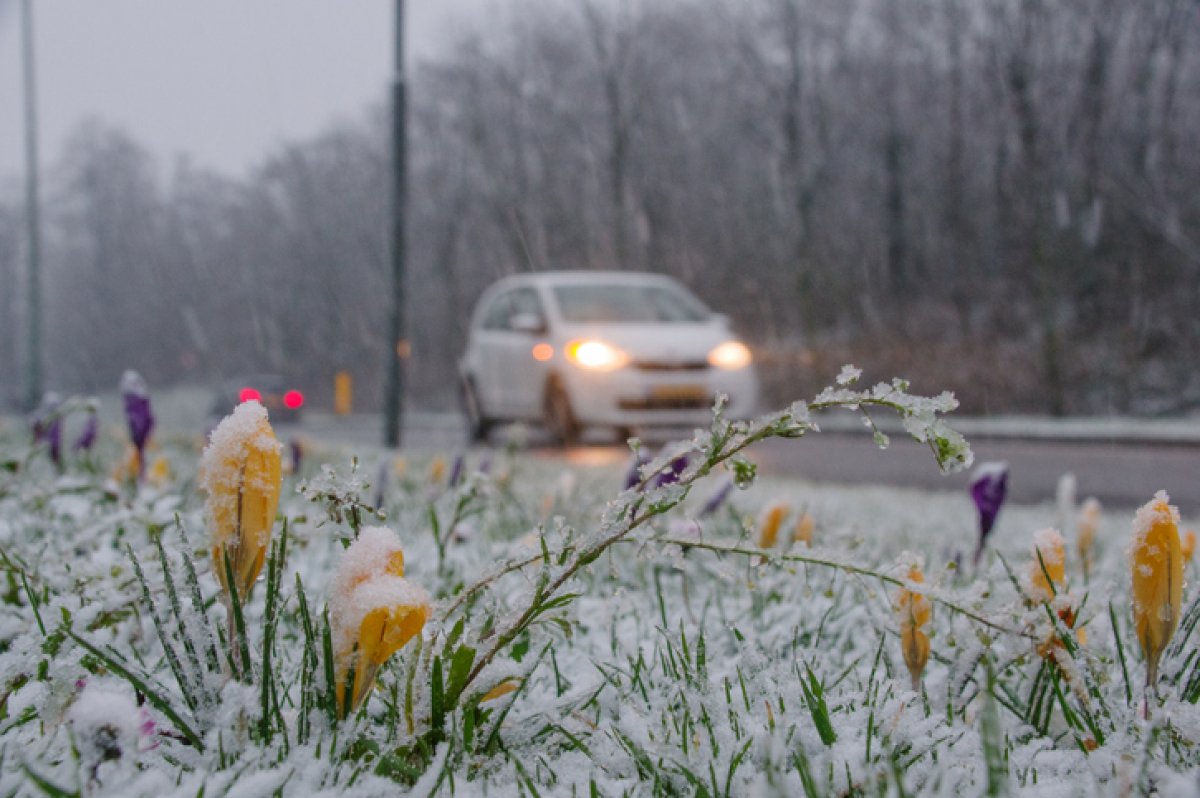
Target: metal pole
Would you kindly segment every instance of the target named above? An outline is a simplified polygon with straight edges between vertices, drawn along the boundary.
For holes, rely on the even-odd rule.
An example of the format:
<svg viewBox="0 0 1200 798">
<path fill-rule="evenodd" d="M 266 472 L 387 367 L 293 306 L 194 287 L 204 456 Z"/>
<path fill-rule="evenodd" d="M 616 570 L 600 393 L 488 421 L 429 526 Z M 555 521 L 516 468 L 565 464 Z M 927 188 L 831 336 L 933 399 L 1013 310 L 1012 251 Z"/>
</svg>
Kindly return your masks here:
<svg viewBox="0 0 1200 798">
<path fill-rule="evenodd" d="M 32 410 L 39 404 L 43 391 L 41 328 L 40 239 L 36 104 L 35 93 L 33 22 L 31 0 L 22 0 L 23 20 L 22 29 L 25 105 L 26 193 L 26 214 L 28 226 L 28 243 L 26 369 L 26 410 Z"/>
<path fill-rule="evenodd" d="M 404 36 L 404 0 L 395 0 L 395 68 L 392 89 L 392 110 L 393 179 L 391 195 L 392 273 L 393 277 L 387 379 L 384 407 L 385 424 L 384 445 L 395 448 L 400 446 L 403 409 L 404 379 L 403 360 L 409 355 L 409 346 L 405 336 L 405 225 L 407 214 L 406 82 L 403 50 Z"/>
</svg>

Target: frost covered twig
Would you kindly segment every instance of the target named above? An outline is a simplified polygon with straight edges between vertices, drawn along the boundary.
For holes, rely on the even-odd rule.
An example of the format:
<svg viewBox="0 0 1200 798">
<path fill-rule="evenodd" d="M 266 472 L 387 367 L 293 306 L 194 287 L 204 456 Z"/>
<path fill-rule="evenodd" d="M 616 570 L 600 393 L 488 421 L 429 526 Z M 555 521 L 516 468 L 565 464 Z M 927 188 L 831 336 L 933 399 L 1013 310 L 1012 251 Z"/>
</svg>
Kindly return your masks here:
<svg viewBox="0 0 1200 798">
<path fill-rule="evenodd" d="M 884 407 L 896 411 L 912 438 L 928 444 L 944 474 L 969 466 L 974 458 L 964 437 L 944 424 L 938 415 L 957 408 L 957 402 L 949 392 L 932 398 L 908 394 L 908 383 L 898 379 L 864 391 L 851 388 L 861 372 L 847 365 L 838 378 L 838 386 L 825 389 L 811 403 L 797 402 L 787 409 L 760 418 L 752 422 L 730 422 L 723 417 L 725 399 L 717 400 L 711 430 L 698 433 L 691 441 L 674 446 L 643 467 L 641 483 L 621 494 L 603 518 L 600 529 L 585 540 L 570 542 L 558 557 L 543 556 L 545 565 L 526 604 L 509 624 L 479 640 L 484 651 L 476 658 L 459 691 L 460 696 L 491 662 L 543 613 L 566 604 L 574 597 L 561 591 L 578 572 L 646 522 L 671 510 L 685 499 L 692 485 L 722 465 L 732 469 L 740 486 L 753 480 L 754 466 L 738 456 L 749 447 L 768 438 L 798 438 L 818 428 L 810 413 L 839 407 L 856 411 L 869 407 Z M 652 486 L 657 476 L 680 457 L 698 454 L 672 484 Z M 477 592 L 478 586 L 470 586 L 462 592 Z M 881 446 L 886 444 L 886 437 L 876 436 Z M 497 574 L 484 578 L 493 582 Z"/>
<path fill-rule="evenodd" d="M 731 544 L 707 542 L 695 539 L 656 538 L 657 543 L 711 551 L 717 553 L 759 557 L 830 568 L 853 574 L 874 578 L 893 586 L 916 591 L 920 587 L 920 592 L 932 601 L 979 624 L 1003 633 L 1033 640 L 1037 637 L 1028 631 L 1011 629 L 932 591 L 927 587 L 866 567 L 810 555 L 787 553 L 770 553 L 758 548 L 752 548 Z"/>
</svg>

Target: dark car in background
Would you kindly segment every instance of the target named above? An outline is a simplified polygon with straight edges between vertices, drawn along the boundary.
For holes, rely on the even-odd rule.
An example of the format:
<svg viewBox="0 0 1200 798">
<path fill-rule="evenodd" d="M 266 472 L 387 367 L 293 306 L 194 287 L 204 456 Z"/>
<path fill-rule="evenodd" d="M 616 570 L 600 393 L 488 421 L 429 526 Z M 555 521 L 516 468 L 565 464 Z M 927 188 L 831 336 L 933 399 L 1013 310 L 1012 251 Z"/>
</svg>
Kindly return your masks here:
<svg viewBox="0 0 1200 798">
<path fill-rule="evenodd" d="M 268 374 L 258 374 L 239 377 L 228 380 L 219 387 L 215 395 L 212 414 L 219 418 L 231 412 L 237 405 L 247 401 L 259 401 L 268 411 L 272 423 L 297 423 L 306 399 L 302 391 L 289 385 L 280 375 Z"/>
</svg>

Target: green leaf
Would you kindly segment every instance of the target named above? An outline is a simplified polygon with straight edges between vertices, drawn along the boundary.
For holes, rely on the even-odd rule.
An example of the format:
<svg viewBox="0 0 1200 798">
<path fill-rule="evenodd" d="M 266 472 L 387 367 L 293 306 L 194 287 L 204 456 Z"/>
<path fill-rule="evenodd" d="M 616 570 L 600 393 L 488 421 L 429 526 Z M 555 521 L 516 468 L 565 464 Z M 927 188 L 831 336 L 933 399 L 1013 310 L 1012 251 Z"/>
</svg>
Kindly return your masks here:
<svg viewBox="0 0 1200 798">
<path fill-rule="evenodd" d="M 447 708 L 452 709 L 456 704 L 462 689 L 465 685 L 475 660 L 476 650 L 464 644 L 458 647 L 454 652 L 451 658 L 450 665 L 449 679 L 446 691 L 446 702 Z"/>
<path fill-rule="evenodd" d="M 444 724 L 446 705 L 443 678 L 443 670 L 440 656 L 435 656 L 433 660 L 431 679 L 431 730 L 436 739 L 440 739 Z"/>
</svg>

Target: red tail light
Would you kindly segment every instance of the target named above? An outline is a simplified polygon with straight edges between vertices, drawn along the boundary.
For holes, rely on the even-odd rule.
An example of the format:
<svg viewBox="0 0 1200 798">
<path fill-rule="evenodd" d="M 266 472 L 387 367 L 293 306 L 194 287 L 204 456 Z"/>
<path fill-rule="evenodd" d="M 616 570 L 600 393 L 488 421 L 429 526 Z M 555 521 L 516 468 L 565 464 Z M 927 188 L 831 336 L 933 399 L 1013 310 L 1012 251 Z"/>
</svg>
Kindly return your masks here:
<svg viewBox="0 0 1200 798">
<path fill-rule="evenodd" d="M 304 396 L 300 391 L 294 390 L 290 390 L 285 393 L 283 399 L 284 405 L 289 409 L 298 409 L 304 404 Z"/>
<path fill-rule="evenodd" d="M 251 387 L 243 387 L 239 394 L 239 402 L 257 401 L 261 401 L 261 395 L 259 391 Z"/>
</svg>

